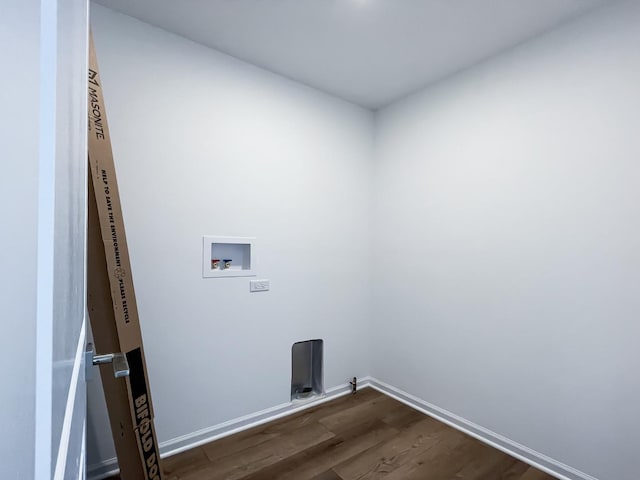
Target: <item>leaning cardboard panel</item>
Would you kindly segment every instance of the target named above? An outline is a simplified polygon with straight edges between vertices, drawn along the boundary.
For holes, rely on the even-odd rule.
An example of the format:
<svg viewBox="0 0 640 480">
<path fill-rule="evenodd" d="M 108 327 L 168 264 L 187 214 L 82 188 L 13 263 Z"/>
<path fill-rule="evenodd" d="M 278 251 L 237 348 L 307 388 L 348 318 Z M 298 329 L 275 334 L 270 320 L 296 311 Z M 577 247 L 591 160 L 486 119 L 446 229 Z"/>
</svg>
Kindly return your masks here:
<svg viewBox="0 0 640 480">
<path fill-rule="evenodd" d="M 126 352 L 131 374 L 125 379 L 115 379 L 110 366 L 101 366 L 101 374 L 122 480 L 162 480 L 162 474 L 158 447 L 153 419 L 153 413 L 139 321 L 126 239 L 100 77 L 92 37 L 90 43 L 88 81 L 89 119 L 89 160 L 90 168 L 89 191 L 88 272 L 88 309 L 96 347 L 98 353 Z"/>
</svg>

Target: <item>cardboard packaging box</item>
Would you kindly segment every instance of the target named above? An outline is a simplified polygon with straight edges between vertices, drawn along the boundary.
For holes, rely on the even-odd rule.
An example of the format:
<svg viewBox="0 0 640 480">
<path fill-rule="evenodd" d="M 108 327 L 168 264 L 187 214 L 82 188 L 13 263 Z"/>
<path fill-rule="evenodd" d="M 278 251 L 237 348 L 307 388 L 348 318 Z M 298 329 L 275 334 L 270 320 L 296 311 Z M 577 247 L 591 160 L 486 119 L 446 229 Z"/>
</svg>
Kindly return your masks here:
<svg viewBox="0 0 640 480">
<path fill-rule="evenodd" d="M 89 121 L 89 162 L 88 249 L 87 271 L 88 308 L 97 354 L 125 352 L 131 373 L 125 378 L 115 378 L 111 366 L 101 366 L 101 376 L 122 480 L 162 480 L 163 476 L 154 423 L 154 417 L 136 301 L 113 157 L 100 76 L 92 37 L 90 43 L 88 81 Z"/>
</svg>

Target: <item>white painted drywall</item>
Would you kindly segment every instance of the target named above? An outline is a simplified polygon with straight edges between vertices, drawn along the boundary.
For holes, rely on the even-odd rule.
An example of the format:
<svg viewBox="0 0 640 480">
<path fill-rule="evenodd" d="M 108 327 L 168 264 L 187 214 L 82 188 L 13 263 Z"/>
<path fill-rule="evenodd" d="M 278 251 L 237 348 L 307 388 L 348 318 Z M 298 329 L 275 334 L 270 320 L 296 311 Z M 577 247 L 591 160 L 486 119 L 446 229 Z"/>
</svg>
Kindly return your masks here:
<svg viewBox="0 0 640 480">
<path fill-rule="evenodd" d="M 298 340 L 324 338 L 325 388 L 346 384 L 352 376 L 368 375 L 368 350 L 365 334 L 369 322 L 368 223 L 373 123 L 373 113 L 282 78 L 110 10 L 92 4 L 92 25 L 100 66 L 127 231 L 160 443 L 289 401 L 291 345 Z M 271 279 L 271 292 L 249 294 L 249 278 L 202 278 L 201 253 L 203 235 L 256 236 L 257 278 Z M 88 465 L 114 457 L 99 381 L 89 387 Z"/>
<path fill-rule="evenodd" d="M 34 476 L 35 344 L 36 261 L 38 178 L 38 115 L 40 16 L 40 1 L 10 0 L 0 6 L 0 44 L 6 46 L 0 50 L 0 155 L 4 172 L 0 177 L 0 201 L 3 205 L 2 232 L 0 240 L 0 260 L 4 273 L 0 278 L 0 303 L 2 307 L 2 332 L 0 339 L 1 384 L 0 391 L 0 423 L 2 430 L 0 437 L 0 462 L 3 479 L 30 479 Z"/>
<path fill-rule="evenodd" d="M 374 274 L 373 376 L 602 480 L 637 480 L 637 456 L 640 449 L 640 377 L 636 371 L 640 360 L 640 187 L 640 2 L 634 1 L 604 9 L 378 112 L 377 127 L 373 257 L 379 265 Z"/>
</svg>

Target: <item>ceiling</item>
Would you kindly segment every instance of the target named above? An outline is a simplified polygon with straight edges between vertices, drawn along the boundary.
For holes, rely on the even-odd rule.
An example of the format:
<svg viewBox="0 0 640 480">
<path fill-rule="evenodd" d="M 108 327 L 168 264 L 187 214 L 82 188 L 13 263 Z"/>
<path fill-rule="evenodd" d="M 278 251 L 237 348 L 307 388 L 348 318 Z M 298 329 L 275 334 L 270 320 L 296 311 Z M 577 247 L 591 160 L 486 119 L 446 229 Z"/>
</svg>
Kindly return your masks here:
<svg viewBox="0 0 640 480">
<path fill-rule="evenodd" d="M 376 109 L 484 59 L 533 37 L 610 0 L 179 0 L 97 0 L 101 4 L 188 38 L 248 62 L 371 109 Z"/>
</svg>

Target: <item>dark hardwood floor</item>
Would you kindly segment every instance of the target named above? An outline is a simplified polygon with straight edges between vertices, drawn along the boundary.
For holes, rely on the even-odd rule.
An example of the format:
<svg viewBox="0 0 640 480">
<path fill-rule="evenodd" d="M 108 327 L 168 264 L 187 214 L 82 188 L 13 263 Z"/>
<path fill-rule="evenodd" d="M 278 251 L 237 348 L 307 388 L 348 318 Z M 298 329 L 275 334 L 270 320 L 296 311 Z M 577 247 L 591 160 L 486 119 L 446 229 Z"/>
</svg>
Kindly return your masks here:
<svg viewBox="0 0 640 480">
<path fill-rule="evenodd" d="M 375 479 L 398 480 L 554 480 L 550 476 L 400 403 L 370 388 L 366 388 L 353 395 L 349 395 L 288 417 L 216 441 L 165 459 L 164 466 L 166 480 L 371 480 Z"/>
</svg>

